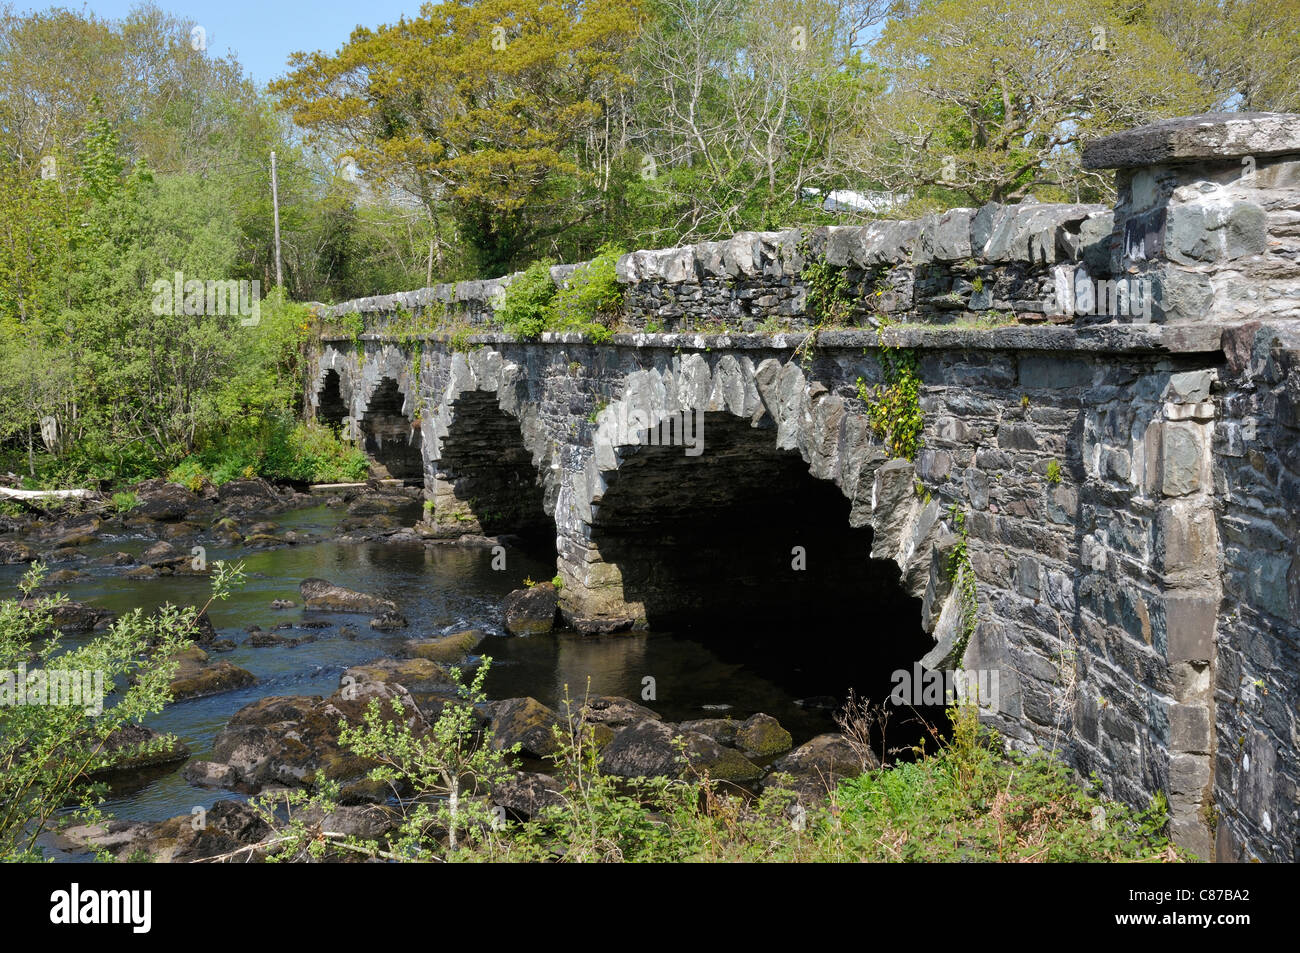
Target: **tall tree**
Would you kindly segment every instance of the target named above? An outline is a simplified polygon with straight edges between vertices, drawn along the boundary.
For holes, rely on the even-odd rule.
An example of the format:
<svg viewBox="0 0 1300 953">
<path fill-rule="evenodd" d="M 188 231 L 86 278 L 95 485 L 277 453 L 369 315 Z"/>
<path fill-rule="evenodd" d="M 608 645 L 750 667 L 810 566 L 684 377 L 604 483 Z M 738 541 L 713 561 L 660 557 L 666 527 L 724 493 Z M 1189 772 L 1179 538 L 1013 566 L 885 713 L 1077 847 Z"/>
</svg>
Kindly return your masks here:
<svg viewBox="0 0 1300 953">
<path fill-rule="evenodd" d="M 418 17 L 374 30 L 359 28 L 335 55 L 298 53 L 292 57 L 293 72 L 270 87 L 316 140 L 334 143 L 351 155 L 374 182 L 395 182 L 407 188 L 430 210 L 447 208 L 465 240 L 477 250 L 482 271 L 496 274 L 521 262 L 529 250 L 589 212 L 574 210 L 556 185 L 559 177 L 592 175 L 576 163 L 575 144 L 600 123 L 608 102 L 625 79 L 619 57 L 637 31 L 637 7 L 622 0 L 451 0 L 422 6 Z"/>
<path fill-rule="evenodd" d="M 874 103 L 859 142 L 859 169 L 887 187 L 930 196 L 944 204 L 1016 201 L 1032 191 L 1050 200 L 1102 198 L 1109 188 L 1108 179 L 1083 173 L 1077 161 L 1079 143 L 1086 138 L 1141 124 L 1160 117 L 1199 111 L 1212 101 L 1207 89 L 1185 68 L 1175 47 L 1148 24 L 1133 19 L 1124 0 L 921 0 L 908 16 L 890 22 L 872 50 L 889 90 Z"/>
</svg>

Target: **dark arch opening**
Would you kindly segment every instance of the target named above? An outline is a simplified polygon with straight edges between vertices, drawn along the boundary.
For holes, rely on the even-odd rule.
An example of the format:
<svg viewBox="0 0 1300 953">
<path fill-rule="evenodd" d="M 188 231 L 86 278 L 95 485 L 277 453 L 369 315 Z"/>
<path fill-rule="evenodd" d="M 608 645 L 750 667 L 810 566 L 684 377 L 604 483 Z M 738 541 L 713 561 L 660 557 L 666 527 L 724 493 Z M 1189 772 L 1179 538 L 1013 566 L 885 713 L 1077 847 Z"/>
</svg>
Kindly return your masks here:
<svg viewBox="0 0 1300 953">
<path fill-rule="evenodd" d="M 530 453 L 523 442 L 519 421 L 499 408 L 495 392 L 471 391 L 454 400 L 447 435 L 443 438 L 438 468 L 438 482 L 450 488 L 454 501 L 451 505 L 471 513 L 487 536 L 506 533 L 536 540 L 554 540 L 554 523 L 544 510 L 544 491 Z M 439 521 L 444 523 L 451 514 L 439 513 Z M 445 502 L 438 501 L 439 508 L 449 509 Z"/>
<path fill-rule="evenodd" d="M 364 441 L 364 450 L 393 478 L 412 480 L 423 479 L 423 466 L 420 429 L 416 428 L 403 412 L 405 398 L 394 379 L 385 377 L 376 388 L 360 421 L 360 428 Z"/>
<path fill-rule="evenodd" d="M 337 371 L 331 369 L 326 371 L 318 396 L 316 418 L 337 431 L 341 427 L 344 420 L 348 415 L 348 407 L 341 394 L 341 378 Z"/>
<path fill-rule="evenodd" d="M 900 586 L 900 572 L 894 561 L 870 559 L 872 530 L 849 526 L 850 503 L 833 483 L 813 478 L 798 452 L 777 450 L 774 429 L 756 427 L 727 413 L 704 414 L 703 453 L 692 458 L 679 446 L 638 446 L 621 464 L 598 505 L 591 534 L 604 559 L 620 568 L 625 600 L 644 604 L 650 630 L 688 634 L 799 696 L 828 696 L 842 702 L 850 691 L 879 703 L 889 698 L 898 671 L 908 671 L 935 643 L 921 628 L 921 603 Z M 889 742 L 922 737 L 917 713 L 940 729 L 945 724 L 941 707 L 894 710 Z"/>
</svg>

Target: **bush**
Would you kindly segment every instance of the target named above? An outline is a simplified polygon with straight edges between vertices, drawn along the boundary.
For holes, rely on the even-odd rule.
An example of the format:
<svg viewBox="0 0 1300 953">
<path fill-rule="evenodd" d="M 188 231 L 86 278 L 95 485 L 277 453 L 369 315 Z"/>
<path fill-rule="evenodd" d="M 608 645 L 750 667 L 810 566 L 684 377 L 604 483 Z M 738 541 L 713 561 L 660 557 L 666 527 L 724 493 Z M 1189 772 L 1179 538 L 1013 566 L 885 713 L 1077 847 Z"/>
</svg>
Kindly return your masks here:
<svg viewBox="0 0 1300 953">
<path fill-rule="evenodd" d="M 548 307 L 555 295 L 557 290 L 551 278 L 549 269 L 555 263 L 548 258 L 533 263 L 523 272 L 515 276 L 506 288 L 503 299 L 494 310 L 495 316 L 507 330 L 525 339 L 538 337 L 547 326 Z"/>
<path fill-rule="evenodd" d="M 570 276 L 564 287 L 557 288 L 550 276 L 551 259 L 534 262 L 507 286 L 502 303 L 494 311 L 505 329 L 525 338 L 535 338 L 545 331 L 578 331 L 600 343 L 609 339 L 623 296 L 623 287 L 617 282 L 616 265 L 622 251 L 611 245 L 601 247 L 595 258 L 578 266 Z"/>
<path fill-rule="evenodd" d="M 112 733 L 159 711 L 170 698 L 170 682 L 176 666 L 173 655 L 192 641 L 197 617 L 206 609 L 165 606 L 150 618 L 137 609 L 118 618 L 106 632 L 68 648 L 53 631 L 53 611 L 66 601 L 62 596 L 35 597 L 45 568 L 35 563 L 20 584 L 24 601 L 0 600 L 0 671 L 4 671 L 3 691 L 11 696 L 0 707 L 0 860 L 41 861 L 38 839 L 58 818 L 88 822 L 100 820 L 98 806 L 107 791 L 102 783 L 91 783 L 92 777 L 134 755 L 154 750 L 153 745 L 112 747 Z M 212 599 L 224 599 L 242 577 L 242 567 L 214 563 Z M 91 700 L 82 695 L 75 704 L 53 704 L 49 686 L 60 683 L 92 689 Z M 12 697 L 21 687 L 13 672 L 26 670 L 28 679 L 22 698 Z"/>
</svg>

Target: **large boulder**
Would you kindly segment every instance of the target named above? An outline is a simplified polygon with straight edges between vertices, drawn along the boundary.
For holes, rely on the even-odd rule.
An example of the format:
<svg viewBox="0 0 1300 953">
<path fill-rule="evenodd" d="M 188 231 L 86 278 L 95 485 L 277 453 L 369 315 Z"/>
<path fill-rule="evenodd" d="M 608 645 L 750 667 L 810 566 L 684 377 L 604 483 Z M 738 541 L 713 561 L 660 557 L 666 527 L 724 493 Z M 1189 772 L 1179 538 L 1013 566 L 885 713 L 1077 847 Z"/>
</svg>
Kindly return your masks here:
<svg viewBox="0 0 1300 953">
<path fill-rule="evenodd" d="M 187 759 L 190 754 L 189 748 L 173 736 L 164 735 L 142 724 L 128 723 L 114 730 L 105 738 L 101 751 L 102 756 L 100 765 L 89 771 L 87 776 L 97 779 L 120 773 L 166 764 L 177 764 Z"/>
<path fill-rule="evenodd" d="M 505 629 L 512 635 L 548 634 L 554 628 L 558 605 L 558 594 L 552 583 L 540 583 L 532 587 L 513 591 L 504 599 Z"/>
<path fill-rule="evenodd" d="M 689 731 L 659 721 L 645 720 L 620 731 L 602 753 L 600 762 L 601 772 L 622 777 L 681 777 L 690 773 L 707 774 L 715 780 L 744 781 L 758 779 L 762 770 L 734 749 L 724 747 L 708 736 Z"/>
<path fill-rule="evenodd" d="M 343 674 L 340 683 L 342 689 L 373 683 L 399 685 L 411 692 L 420 693 L 448 691 L 455 687 L 447 671 L 437 663 L 423 658 L 406 659 L 383 659 L 363 665 L 348 668 Z"/>
<path fill-rule="evenodd" d="M 140 484 L 134 489 L 139 502 L 132 512 L 132 517 L 141 517 L 158 522 L 175 522 L 210 511 L 211 507 L 186 488 L 157 478 Z"/>
<path fill-rule="evenodd" d="M 558 746 L 552 729 L 561 725 L 561 719 L 555 711 L 531 697 L 522 697 L 490 703 L 488 709 L 493 725 L 493 746 L 499 750 L 508 749 L 519 743 L 520 753 L 537 758 L 543 758 L 555 753 Z"/>
<path fill-rule="evenodd" d="M 767 758 L 789 750 L 792 744 L 792 735 L 781 726 L 776 718 L 766 714 L 757 713 L 738 726 L 735 745 L 750 758 Z"/>
<path fill-rule="evenodd" d="M 380 613 L 397 610 L 397 605 L 390 600 L 338 586 L 320 578 L 308 578 L 299 585 L 305 608 L 327 611 L 366 613 Z"/>
<path fill-rule="evenodd" d="M 37 560 L 38 552 L 23 544 L 15 541 L 0 540 L 0 565 L 7 565 L 33 562 Z"/>
<path fill-rule="evenodd" d="M 545 809 L 562 805 L 565 801 L 555 777 L 535 772 L 519 771 L 499 782 L 491 790 L 491 801 L 504 808 L 517 819 L 526 821 L 538 817 Z"/>
<path fill-rule="evenodd" d="M 284 503 L 272 486 L 265 480 L 258 478 L 234 480 L 226 483 L 217 489 L 218 500 L 223 512 L 228 515 L 241 515 L 257 513 L 266 513 L 280 508 Z"/>
<path fill-rule="evenodd" d="M 582 723 L 602 725 L 612 730 L 617 730 L 647 720 L 661 720 L 661 715 L 624 697 L 595 695 L 587 697 L 579 710 L 579 716 Z"/>
<path fill-rule="evenodd" d="M 169 688 L 174 700 L 208 696 L 252 685 L 257 678 L 250 672 L 227 661 L 211 662 L 206 652 L 195 645 L 180 651 L 172 657 L 179 663 Z"/>
<path fill-rule="evenodd" d="M 852 778 L 879 766 L 878 759 L 869 752 L 859 753 L 842 734 L 828 733 L 817 736 L 774 762 L 762 782 L 764 787 L 783 787 L 791 789 L 801 796 L 824 797 L 841 778 Z"/>
<path fill-rule="evenodd" d="M 43 611 L 48 613 L 52 623 L 51 628 L 63 634 L 83 634 L 107 629 L 117 617 L 112 611 L 73 601 L 68 601 L 56 606 L 50 606 L 42 599 L 24 599 L 19 604 L 25 611 Z"/>
</svg>

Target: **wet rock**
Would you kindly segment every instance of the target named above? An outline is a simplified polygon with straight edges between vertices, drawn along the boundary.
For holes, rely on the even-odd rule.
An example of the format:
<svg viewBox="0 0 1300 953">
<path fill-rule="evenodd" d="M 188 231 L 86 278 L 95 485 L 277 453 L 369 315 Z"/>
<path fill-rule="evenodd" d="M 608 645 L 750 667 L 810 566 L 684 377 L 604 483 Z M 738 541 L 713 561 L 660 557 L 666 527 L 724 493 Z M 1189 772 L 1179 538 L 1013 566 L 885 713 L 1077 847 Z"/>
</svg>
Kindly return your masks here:
<svg viewBox="0 0 1300 953">
<path fill-rule="evenodd" d="M 38 557 L 37 552 L 24 544 L 16 542 L 0 540 L 0 565 L 8 565 L 35 562 Z"/>
<path fill-rule="evenodd" d="M 287 609 L 296 607 L 296 603 L 294 601 L 285 599 L 276 599 L 271 602 L 270 607 L 277 610 L 282 609 Z"/>
<path fill-rule="evenodd" d="M 362 683 L 347 683 L 326 700 L 318 696 L 267 696 L 240 709 L 213 741 L 213 761 L 232 768 L 234 782 L 257 790 L 268 783 L 310 787 L 321 776 L 342 782 L 344 800 L 382 800 L 386 793 L 364 778 L 371 765 L 342 747 L 338 742 L 342 722 L 359 723 L 373 699 L 379 701 L 384 719 L 396 718 L 392 704 L 395 700 L 401 707 L 403 720 L 417 733 L 427 729 L 427 723 L 409 693 L 399 685 L 370 681 Z"/>
<path fill-rule="evenodd" d="M 692 731 L 712 738 L 720 744 L 729 747 L 737 747 L 736 737 L 741 723 L 731 719 L 717 718 L 683 721 L 678 726 L 684 731 Z"/>
<path fill-rule="evenodd" d="M 115 614 L 109 610 L 95 607 L 84 603 L 69 601 L 53 607 L 46 605 L 44 601 L 28 599 L 20 602 L 20 607 L 28 611 L 38 610 L 49 613 L 53 629 L 63 634 L 83 634 L 108 628 L 116 618 Z"/>
<path fill-rule="evenodd" d="M 153 568 L 147 565 L 145 566 L 138 566 L 123 573 L 123 578 L 137 580 L 141 580 L 154 579 L 159 577 L 159 572 Z"/>
<path fill-rule="evenodd" d="M 390 610 L 370 620 L 369 625 L 372 629 L 380 631 L 391 631 L 408 627 L 410 622 L 400 613 Z"/>
<path fill-rule="evenodd" d="M 206 611 L 197 615 L 193 637 L 195 642 L 201 645 L 209 644 L 217 640 L 218 634 Z"/>
<path fill-rule="evenodd" d="M 774 762 L 763 781 L 763 787 L 786 787 L 803 796 L 821 797 L 829 793 L 839 779 L 855 777 L 863 773 L 864 766 L 857 752 L 841 734 L 828 733 L 817 736 Z M 879 766 L 876 757 L 868 753 L 866 768 L 871 769 Z"/>
<path fill-rule="evenodd" d="M 195 826 L 195 814 L 188 813 L 157 823 L 110 821 L 105 824 L 77 826 L 65 832 L 66 839 L 80 846 L 109 850 L 120 859 L 145 859 L 153 863 L 188 862 L 224 855 L 241 848 L 258 844 L 271 833 L 271 829 L 253 807 L 243 802 L 220 800 L 204 813 L 202 825 Z M 237 855 L 239 862 L 261 858 L 251 851 Z"/>
<path fill-rule="evenodd" d="M 384 659 L 364 665 L 351 667 L 344 672 L 340 683 L 345 687 L 349 684 L 362 685 L 372 682 L 401 685 L 411 692 L 429 692 L 446 691 L 453 687 L 451 679 L 443 668 L 429 659 Z"/>
<path fill-rule="evenodd" d="M 134 489 L 139 502 L 132 512 L 132 517 L 141 517 L 158 522 L 172 522 L 182 520 L 189 516 L 210 508 L 210 504 L 206 504 L 196 495 L 184 487 L 161 480 L 150 480 L 140 484 Z"/>
<path fill-rule="evenodd" d="M 192 785 L 200 787 L 228 789 L 233 789 L 241 782 L 238 773 L 231 765 L 218 762 L 195 760 L 186 763 L 181 772 L 183 778 Z"/>
<path fill-rule="evenodd" d="M 250 647 L 286 647 L 290 648 L 316 641 L 316 637 L 310 634 L 299 637 L 290 637 L 264 632 L 257 632 L 246 639 L 243 644 Z"/>
<path fill-rule="evenodd" d="M 521 754 L 537 758 L 547 757 L 557 751 L 557 743 L 552 729 L 562 723 L 556 712 L 531 697 L 522 697 L 490 703 L 487 707 L 492 721 L 493 731 L 492 746 L 499 750 L 508 749 L 519 743 Z"/>
<path fill-rule="evenodd" d="M 792 744 L 792 736 L 780 724 L 776 718 L 759 712 L 738 727 L 735 747 L 739 748 L 748 758 L 763 758 L 770 757 L 790 749 Z"/>
<path fill-rule="evenodd" d="M 580 719 L 586 723 L 601 724 L 615 730 L 647 720 L 660 720 L 661 716 L 657 713 L 626 698 L 619 696 L 597 696 L 587 697 L 579 712 Z"/>
<path fill-rule="evenodd" d="M 190 749 L 175 737 L 163 735 L 145 725 L 128 723 L 116 729 L 107 736 L 104 742 L 102 752 L 112 763 L 88 772 L 90 778 L 96 779 L 119 773 L 137 770 L 148 767 L 185 761 L 190 755 Z"/>
<path fill-rule="evenodd" d="M 153 566 L 170 564 L 173 560 L 183 556 L 172 543 L 160 541 L 145 549 L 140 556 L 141 562 Z"/>
<path fill-rule="evenodd" d="M 368 594 L 347 589 L 318 578 L 308 578 L 299 585 L 306 608 L 329 611 L 350 612 L 373 612 L 396 611 L 398 607 L 392 601 Z"/>
<path fill-rule="evenodd" d="M 283 502 L 268 481 L 258 478 L 229 481 L 217 489 L 218 502 L 223 513 L 239 515 L 270 512 L 283 506 Z"/>
<path fill-rule="evenodd" d="M 551 583 L 539 583 L 531 588 L 516 590 L 508 595 L 503 604 L 506 630 L 512 635 L 548 634 L 554 628 L 559 596 Z"/>
<path fill-rule="evenodd" d="M 424 640 L 410 640 L 404 643 L 403 650 L 406 655 L 415 658 L 422 658 L 444 663 L 455 663 L 463 660 L 477 648 L 484 638 L 484 634 L 481 630 L 471 629 L 437 638 Z"/>
<path fill-rule="evenodd" d="M 166 524 L 162 529 L 161 534 L 164 539 L 176 539 L 195 536 L 204 531 L 202 526 L 192 522 L 182 521 Z"/>
<path fill-rule="evenodd" d="M 228 639 L 218 639 L 207 645 L 208 651 L 223 652 L 231 651 L 237 647 L 236 643 L 232 640 Z"/>
<path fill-rule="evenodd" d="M 210 662 L 206 652 L 197 646 L 191 646 L 174 655 L 179 664 L 170 686 L 174 700 L 208 696 L 244 687 L 257 681 L 253 674 L 226 661 Z"/>
<path fill-rule="evenodd" d="M 122 567 L 134 565 L 136 561 L 134 557 L 128 553 L 122 552 L 115 552 L 95 559 L 90 562 L 91 566 L 114 567 Z"/>
<path fill-rule="evenodd" d="M 42 581 L 42 586 L 48 588 L 62 585 L 91 578 L 89 574 L 79 570 L 71 569 L 64 569 L 49 573 Z"/>
</svg>

